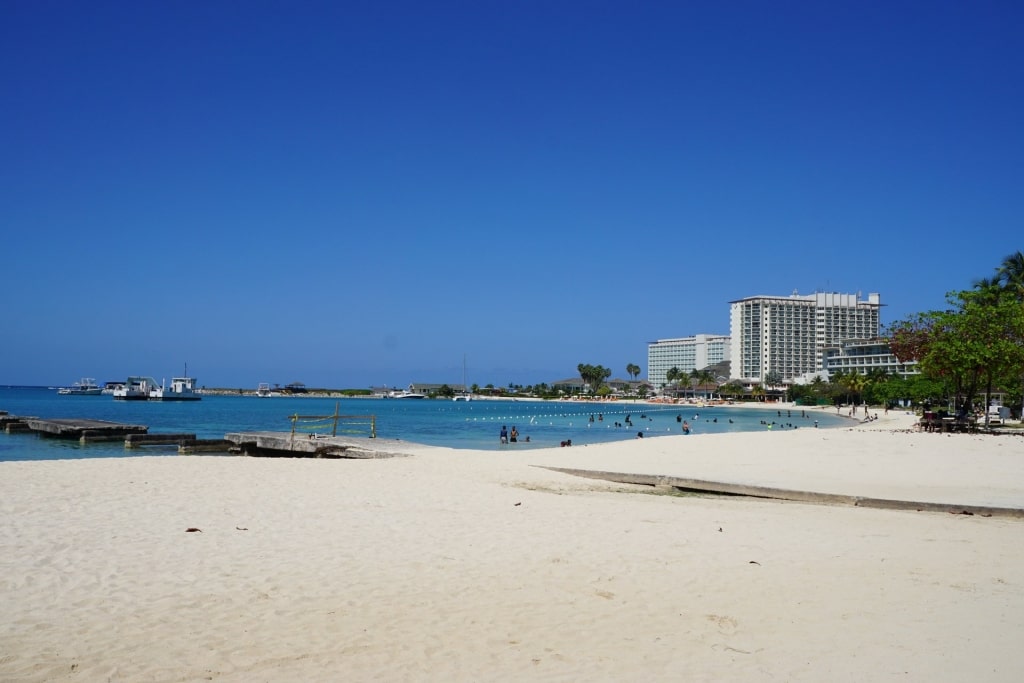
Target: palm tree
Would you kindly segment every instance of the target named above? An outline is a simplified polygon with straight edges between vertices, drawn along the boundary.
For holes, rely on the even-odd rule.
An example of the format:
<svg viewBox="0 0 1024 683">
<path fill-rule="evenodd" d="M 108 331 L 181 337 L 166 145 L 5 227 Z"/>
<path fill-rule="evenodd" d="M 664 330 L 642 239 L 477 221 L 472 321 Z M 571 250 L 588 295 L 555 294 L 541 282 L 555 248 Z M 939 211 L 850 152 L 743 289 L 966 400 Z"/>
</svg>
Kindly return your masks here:
<svg viewBox="0 0 1024 683">
<path fill-rule="evenodd" d="M 860 397 L 868 383 L 868 378 L 858 372 L 851 372 L 843 377 L 842 384 L 851 394 L 851 404 L 856 405 L 855 399 Z"/>
<path fill-rule="evenodd" d="M 1006 257 L 997 270 L 997 278 L 1003 285 L 1004 289 L 1010 292 L 1019 301 L 1024 302 L 1024 254 L 1020 250 Z M 1024 415 L 1024 391 L 1022 391 L 1022 415 Z M 988 408 L 986 404 L 986 422 L 988 418 Z M 1021 378 L 1022 385 L 1024 385 L 1024 374 Z"/>
<path fill-rule="evenodd" d="M 699 387 L 704 390 L 706 394 L 711 394 L 705 398 L 713 398 L 714 390 L 716 387 L 716 379 L 713 373 L 706 369 L 703 369 L 698 376 Z M 713 388 L 709 393 L 708 390 L 709 387 Z"/>
<path fill-rule="evenodd" d="M 674 366 L 666 372 L 666 380 L 670 385 L 676 382 L 681 376 L 681 371 L 676 367 Z"/>
<path fill-rule="evenodd" d="M 743 396 L 744 392 L 742 384 L 737 380 L 726 381 L 726 383 L 720 387 L 722 393 L 728 396 L 737 397 Z"/>
<path fill-rule="evenodd" d="M 632 379 L 636 379 L 639 375 L 641 371 L 641 368 L 635 364 L 630 363 L 626 367 L 626 371 Z"/>
<path fill-rule="evenodd" d="M 996 280 L 1003 285 L 1004 289 L 1011 291 L 1018 300 L 1024 300 L 1024 253 L 1018 250 L 1017 252 L 1006 257 L 997 269 Z"/>
<path fill-rule="evenodd" d="M 689 376 L 689 385 L 691 392 L 691 397 L 696 398 L 696 389 L 699 383 L 700 377 L 700 372 L 695 368 L 690 371 Z"/>
</svg>

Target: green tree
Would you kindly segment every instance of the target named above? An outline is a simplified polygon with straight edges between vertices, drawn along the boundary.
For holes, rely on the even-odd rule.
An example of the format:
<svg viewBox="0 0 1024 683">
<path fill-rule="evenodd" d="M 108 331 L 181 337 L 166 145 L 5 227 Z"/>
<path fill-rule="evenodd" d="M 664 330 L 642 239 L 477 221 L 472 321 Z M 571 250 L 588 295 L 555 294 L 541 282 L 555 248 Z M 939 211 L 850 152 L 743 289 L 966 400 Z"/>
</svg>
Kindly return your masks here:
<svg viewBox="0 0 1024 683">
<path fill-rule="evenodd" d="M 1018 251 L 1006 257 L 996 271 L 996 279 L 1003 289 L 1018 301 L 1024 301 L 1024 253 Z"/>
<path fill-rule="evenodd" d="M 603 383 L 611 374 L 611 370 L 607 369 L 600 365 L 593 365 L 580 363 L 578 366 L 578 371 L 583 382 L 590 386 L 590 393 L 596 393 Z"/>
<path fill-rule="evenodd" d="M 737 380 L 732 380 L 721 386 L 719 390 L 721 394 L 733 398 L 741 398 L 746 394 L 742 383 Z"/>
<path fill-rule="evenodd" d="M 717 388 L 717 382 L 713 373 L 707 369 L 699 371 L 697 378 L 698 387 L 706 394 L 710 394 L 712 398 L 714 393 Z"/>
<path fill-rule="evenodd" d="M 699 383 L 700 375 L 700 371 L 695 368 L 689 372 L 688 376 L 684 375 L 684 379 L 688 380 L 687 384 L 690 390 L 692 397 L 696 398 L 696 390 Z"/>
<path fill-rule="evenodd" d="M 685 376 L 679 369 L 678 367 L 674 366 L 666 372 L 666 380 L 669 385 L 675 384 L 682 376 Z"/>
<path fill-rule="evenodd" d="M 641 372 L 641 368 L 635 364 L 631 363 L 626 365 L 626 370 L 627 374 L 634 380 L 638 377 Z"/>
<path fill-rule="evenodd" d="M 912 315 L 893 327 L 890 347 L 901 361 L 917 360 L 922 373 L 928 377 L 950 381 L 957 408 L 969 409 L 981 389 L 989 392 L 994 384 L 1015 383 L 1024 373 L 1024 309 L 1013 288 L 997 288 L 987 285 L 979 289 L 952 293 L 946 296 L 950 309 Z"/>
<path fill-rule="evenodd" d="M 1019 302 L 1024 302 L 1024 254 L 1020 250 L 1006 257 L 996 271 L 996 280 L 1002 288 L 1003 292 L 1013 297 Z M 1020 388 L 1021 412 L 1022 418 L 1024 418 L 1024 370 L 1018 378 L 1020 380 L 1017 386 Z M 988 419 L 988 412 L 986 408 L 986 423 Z"/>
<path fill-rule="evenodd" d="M 868 381 L 866 376 L 857 372 L 852 372 L 842 377 L 839 383 L 847 392 L 847 403 L 856 405 L 861 398 Z"/>
</svg>

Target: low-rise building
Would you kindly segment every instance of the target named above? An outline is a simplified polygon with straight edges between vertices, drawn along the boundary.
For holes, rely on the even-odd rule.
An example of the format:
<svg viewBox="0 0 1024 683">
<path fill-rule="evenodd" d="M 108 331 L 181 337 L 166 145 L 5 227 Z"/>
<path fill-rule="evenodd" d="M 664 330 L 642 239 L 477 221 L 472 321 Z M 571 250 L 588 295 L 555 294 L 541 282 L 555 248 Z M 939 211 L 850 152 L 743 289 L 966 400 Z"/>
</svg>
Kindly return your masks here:
<svg viewBox="0 0 1024 683">
<path fill-rule="evenodd" d="M 823 356 L 824 370 L 830 375 L 837 373 L 849 374 L 853 373 L 866 374 L 879 371 L 891 375 L 907 376 L 920 374 L 916 361 L 901 362 L 891 351 L 888 338 L 876 338 L 872 339 L 844 339 L 839 344 L 823 347 Z"/>
<path fill-rule="evenodd" d="M 699 334 L 687 337 L 657 340 L 648 344 L 648 381 L 655 390 L 661 390 L 668 384 L 667 377 L 668 371 L 674 368 L 681 372 L 688 374 L 694 370 L 700 370 L 723 361 L 729 360 L 731 340 L 728 335 Z"/>
</svg>

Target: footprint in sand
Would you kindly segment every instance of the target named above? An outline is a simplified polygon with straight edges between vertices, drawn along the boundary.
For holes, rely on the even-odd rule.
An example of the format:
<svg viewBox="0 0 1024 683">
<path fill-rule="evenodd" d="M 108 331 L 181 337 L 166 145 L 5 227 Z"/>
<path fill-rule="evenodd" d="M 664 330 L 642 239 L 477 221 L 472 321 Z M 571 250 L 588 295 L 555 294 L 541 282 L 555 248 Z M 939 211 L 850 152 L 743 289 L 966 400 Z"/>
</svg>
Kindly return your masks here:
<svg viewBox="0 0 1024 683">
<path fill-rule="evenodd" d="M 724 635 L 733 635 L 738 629 L 738 622 L 734 619 L 730 617 L 711 614 L 707 614 L 706 618 L 717 625 L 719 632 Z"/>
</svg>

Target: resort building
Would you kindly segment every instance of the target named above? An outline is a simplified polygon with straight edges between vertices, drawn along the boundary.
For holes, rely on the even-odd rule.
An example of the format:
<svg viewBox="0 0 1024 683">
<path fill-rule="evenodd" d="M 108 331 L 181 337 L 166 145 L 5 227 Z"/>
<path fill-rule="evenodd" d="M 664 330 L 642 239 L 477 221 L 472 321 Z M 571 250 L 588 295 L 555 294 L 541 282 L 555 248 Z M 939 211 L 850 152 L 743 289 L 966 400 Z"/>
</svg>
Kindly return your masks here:
<svg viewBox="0 0 1024 683">
<path fill-rule="evenodd" d="M 824 370 L 831 374 L 839 373 L 848 374 L 854 373 L 865 374 L 880 371 L 890 375 L 897 375 L 903 377 L 920 374 L 916 361 L 901 362 L 890 350 L 888 338 L 878 338 L 863 340 L 845 340 L 835 346 L 825 347 L 824 352 Z"/>
<path fill-rule="evenodd" d="M 730 358 L 730 337 L 723 335 L 700 334 L 688 337 L 658 340 L 648 344 L 648 382 L 658 391 L 667 384 L 667 372 L 674 367 L 685 374 L 695 370 L 700 370 Z"/>
<path fill-rule="evenodd" d="M 872 292 L 865 301 L 857 294 L 819 293 L 801 296 L 795 292 L 789 296 L 755 296 L 731 302 L 730 322 L 732 343 L 730 379 L 751 383 L 764 383 L 766 378 L 773 373 L 785 381 L 824 369 L 825 349 L 849 340 L 869 340 L 878 338 L 880 327 L 880 295 Z"/>
</svg>

